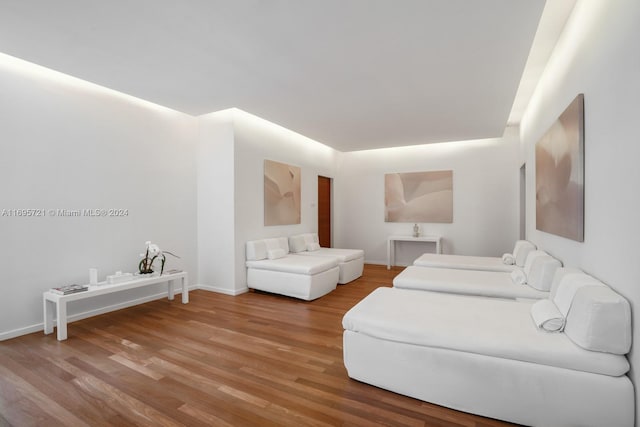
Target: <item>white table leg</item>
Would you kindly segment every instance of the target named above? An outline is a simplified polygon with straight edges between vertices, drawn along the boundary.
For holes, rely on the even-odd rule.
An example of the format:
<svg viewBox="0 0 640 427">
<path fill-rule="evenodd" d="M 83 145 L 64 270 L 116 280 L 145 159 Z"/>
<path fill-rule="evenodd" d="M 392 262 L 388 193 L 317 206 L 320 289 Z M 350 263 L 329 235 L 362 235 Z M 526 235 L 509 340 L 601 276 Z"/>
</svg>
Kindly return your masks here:
<svg viewBox="0 0 640 427">
<path fill-rule="evenodd" d="M 391 250 L 392 242 L 393 241 L 389 240 L 387 242 L 387 269 L 390 270 L 391 266 Z"/>
<path fill-rule="evenodd" d="M 441 239 L 437 239 L 436 244 L 436 252 L 437 254 L 441 254 Z"/>
<path fill-rule="evenodd" d="M 57 321 L 57 339 L 60 341 L 67 339 L 67 309 L 65 301 L 58 301 L 56 309 L 57 309 L 56 317 Z"/>
<path fill-rule="evenodd" d="M 188 280 L 186 276 L 182 278 L 182 303 L 186 305 L 189 301 L 188 288 Z"/>
<path fill-rule="evenodd" d="M 166 283 L 168 283 L 168 299 L 170 300 L 174 300 L 174 285 L 173 280 L 170 280 Z"/>
<path fill-rule="evenodd" d="M 53 302 L 43 298 L 43 304 L 44 326 L 44 335 L 53 333 L 53 313 L 52 309 L 54 304 Z"/>
</svg>

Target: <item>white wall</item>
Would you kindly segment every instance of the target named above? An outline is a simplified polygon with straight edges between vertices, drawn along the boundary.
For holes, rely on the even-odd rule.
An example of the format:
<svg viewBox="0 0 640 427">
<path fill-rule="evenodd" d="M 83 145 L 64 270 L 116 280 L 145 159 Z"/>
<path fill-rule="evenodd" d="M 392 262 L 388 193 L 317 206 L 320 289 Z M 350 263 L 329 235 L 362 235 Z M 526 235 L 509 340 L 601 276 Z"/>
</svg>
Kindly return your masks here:
<svg viewBox="0 0 640 427">
<path fill-rule="evenodd" d="M 169 257 L 167 268 L 183 268 L 196 277 L 195 119 L 4 55 L 0 56 L 0 209 L 128 209 L 128 215 L 123 217 L 20 217 L 0 216 L 0 262 L 2 273 L 0 307 L 0 340 L 42 329 L 42 292 L 53 286 L 88 282 L 88 268 L 98 267 L 100 281 L 117 270 L 134 273 L 147 239 L 181 256 L 181 261 Z M 83 303 L 72 304 L 68 309 L 71 316 L 105 306 L 117 307 L 132 300 L 153 298 L 163 291 L 159 286 Z"/>
<path fill-rule="evenodd" d="M 423 234 L 437 234 L 443 236 L 443 252 L 468 255 L 498 256 L 513 249 L 514 242 L 518 237 L 518 203 L 519 147 L 517 129 L 508 129 L 503 138 L 427 145 L 344 153 L 339 169 L 339 176 L 336 182 L 335 247 L 364 248 L 366 263 L 386 264 L 386 237 L 393 234 L 411 235 L 413 223 L 384 223 L 384 174 L 396 172 L 414 172 L 434 170 L 453 170 L 454 218 L 451 224 L 420 224 Z M 435 249 L 411 243 L 399 243 L 395 263 L 403 265 L 410 264 L 420 253 Z"/>
<path fill-rule="evenodd" d="M 199 285 L 205 289 L 234 295 L 235 269 L 229 267 L 235 263 L 234 251 L 229 249 L 235 246 L 234 228 L 235 224 L 234 195 L 234 142 L 233 113 L 230 109 L 199 117 L 199 137 L 197 155 L 197 194 L 198 216 L 198 271 Z"/>
<path fill-rule="evenodd" d="M 317 231 L 317 175 L 334 177 L 339 152 L 322 144 L 238 109 L 232 109 L 200 117 L 200 129 L 198 187 L 198 222 L 200 287 L 234 295 L 247 291 L 245 259 L 245 242 L 252 240 Z M 301 224 L 282 226 L 264 226 L 264 159 L 286 163 L 300 167 L 302 172 L 301 205 Z"/>
<path fill-rule="evenodd" d="M 640 266 L 637 247 L 640 234 L 640 193 L 636 187 L 640 181 L 638 130 L 638 118 L 640 114 L 640 55 L 638 45 L 640 38 L 640 2 L 633 0 L 586 1 L 579 0 L 557 45 L 529 106 L 524 115 L 521 126 L 521 138 L 526 152 L 528 167 L 528 187 L 527 232 L 528 238 L 561 259 L 566 265 L 579 267 L 607 283 L 630 300 L 634 310 L 634 343 L 640 342 L 640 325 L 637 312 L 640 307 Z M 578 93 L 584 93 L 585 111 L 585 241 L 580 243 L 538 231 L 535 227 L 535 143 Z M 631 377 L 637 387 L 640 369 L 640 353 L 636 348 L 630 355 L 632 367 Z"/>
</svg>

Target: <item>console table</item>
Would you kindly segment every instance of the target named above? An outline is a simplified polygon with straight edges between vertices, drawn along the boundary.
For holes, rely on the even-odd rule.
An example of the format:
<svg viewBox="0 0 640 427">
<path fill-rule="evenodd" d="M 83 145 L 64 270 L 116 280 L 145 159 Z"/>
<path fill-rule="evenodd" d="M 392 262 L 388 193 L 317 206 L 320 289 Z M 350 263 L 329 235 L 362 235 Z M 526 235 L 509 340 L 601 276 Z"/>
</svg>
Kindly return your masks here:
<svg viewBox="0 0 640 427">
<path fill-rule="evenodd" d="M 391 269 L 391 266 L 395 264 L 395 243 L 398 241 L 421 242 L 427 242 L 436 244 L 436 253 L 439 254 L 441 253 L 441 236 L 421 236 L 415 237 L 413 236 L 396 235 L 388 237 L 387 246 L 387 269 Z"/>
<path fill-rule="evenodd" d="M 174 300 L 174 281 L 180 280 L 182 288 L 182 303 L 186 305 L 189 301 L 188 290 L 188 276 L 185 271 L 168 274 L 147 276 L 134 276 L 134 279 L 114 284 L 110 284 L 103 282 L 96 285 L 89 285 L 89 290 L 65 295 L 58 294 L 51 291 L 43 292 L 44 330 L 45 335 L 53 332 L 54 322 L 53 310 L 55 306 L 57 329 L 57 339 L 60 341 L 67 339 L 67 302 L 76 301 L 135 288 L 160 283 L 167 282 L 168 290 L 168 300 Z"/>
</svg>

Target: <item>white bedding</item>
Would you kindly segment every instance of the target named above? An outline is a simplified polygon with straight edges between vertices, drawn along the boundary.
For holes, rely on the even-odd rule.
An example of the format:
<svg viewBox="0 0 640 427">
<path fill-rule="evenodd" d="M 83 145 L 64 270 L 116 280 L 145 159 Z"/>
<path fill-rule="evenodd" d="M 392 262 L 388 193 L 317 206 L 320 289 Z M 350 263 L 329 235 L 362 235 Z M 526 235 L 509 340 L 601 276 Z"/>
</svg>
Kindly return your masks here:
<svg viewBox="0 0 640 427">
<path fill-rule="evenodd" d="M 539 291 L 527 285 L 514 284 L 509 273 L 501 272 L 464 270 L 410 266 L 393 279 L 394 287 L 408 289 L 492 297 L 503 298 L 522 298 L 539 299 L 548 297 L 549 292 Z"/>
<path fill-rule="evenodd" d="M 530 316 L 531 303 L 453 295 L 441 293 L 407 290 L 392 288 L 379 288 L 347 312 L 343 319 L 344 330 L 360 333 L 383 340 L 458 351 L 550 366 L 567 369 L 613 376 L 624 375 L 629 369 L 629 364 L 625 356 L 584 350 L 570 340 L 565 334 L 544 332 L 536 328 Z"/>
<path fill-rule="evenodd" d="M 487 257 L 441 254 L 425 253 L 414 261 L 413 265 L 418 266 L 467 270 L 487 271 L 510 272 L 521 267 L 514 265 L 508 265 L 503 263 L 502 258 L 494 257 Z"/>
</svg>

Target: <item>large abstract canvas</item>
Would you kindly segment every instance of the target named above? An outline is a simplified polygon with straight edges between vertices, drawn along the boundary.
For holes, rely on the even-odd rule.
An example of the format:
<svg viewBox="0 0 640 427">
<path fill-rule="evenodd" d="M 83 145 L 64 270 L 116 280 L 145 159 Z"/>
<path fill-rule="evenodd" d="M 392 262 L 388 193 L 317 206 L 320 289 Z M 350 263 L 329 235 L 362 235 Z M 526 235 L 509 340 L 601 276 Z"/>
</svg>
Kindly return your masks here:
<svg viewBox="0 0 640 427">
<path fill-rule="evenodd" d="M 453 222 L 453 170 L 420 172 L 410 173 L 394 173 L 385 175 L 385 222 L 448 223 Z"/>
<path fill-rule="evenodd" d="M 301 168 L 269 160 L 264 160 L 264 226 L 297 224 L 301 224 Z"/>
<path fill-rule="evenodd" d="M 584 96 L 579 94 L 538 142 L 535 149 L 536 163 L 536 228 L 542 231 L 561 236 L 580 242 L 584 242 Z"/>
</svg>

